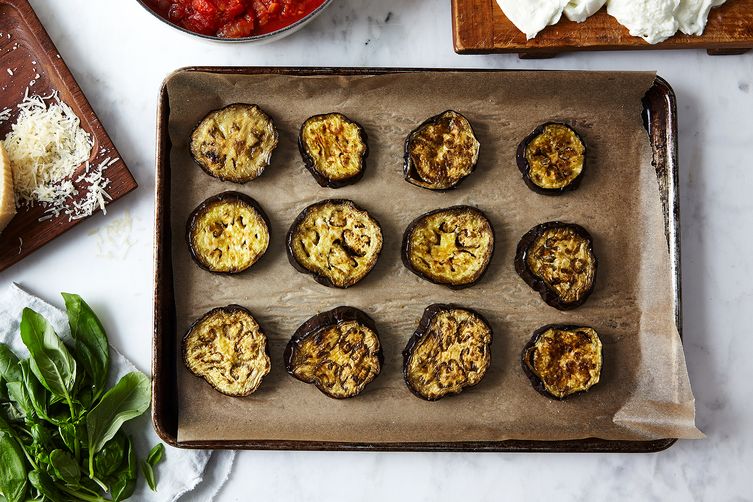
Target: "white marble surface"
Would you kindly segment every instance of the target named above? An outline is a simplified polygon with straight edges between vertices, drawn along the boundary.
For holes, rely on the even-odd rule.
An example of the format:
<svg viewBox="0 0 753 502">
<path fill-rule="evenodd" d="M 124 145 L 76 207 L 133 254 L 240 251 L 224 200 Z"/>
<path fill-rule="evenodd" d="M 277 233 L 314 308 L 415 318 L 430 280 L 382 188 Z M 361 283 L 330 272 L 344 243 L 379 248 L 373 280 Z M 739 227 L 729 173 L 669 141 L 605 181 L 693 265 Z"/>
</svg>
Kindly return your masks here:
<svg viewBox="0 0 753 502">
<path fill-rule="evenodd" d="M 150 362 L 155 109 L 159 84 L 168 72 L 185 65 L 276 65 L 449 67 L 656 70 L 673 85 L 679 99 L 685 348 L 698 406 L 698 423 L 709 439 L 679 443 L 664 453 L 647 455 L 427 454 L 242 452 L 220 500 L 384 500 L 407 497 L 414 501 L 456 498 L 463 500 L 509 499 L 518 500 L 752 500 L 753 446 L 753 335 L 749 309 L 753 306 L 752 203 L 753 167 L 753 56 L 711 57 L 700 51 L 569 55 L 546 61 L 522 61 L 514 56 L 457 56 L 452 50 L 449 0 L 340 0 L 302 32 L 269 46 L 221 45 L 195 40 L 166 27 L 144 12 L 135 0 L 31 0 L 36 10 L 142 187 L 110 210 L 106 217 L 95 217 L 0 276 L 0 282 L 15 281 L 53 301 L 61 290 L 82 293 L 102 316 L 115 343 L 144 370 Z M 121 218 L 131 222 L 120 247 L 108 245 L 99 236 Z"/>
</svg>

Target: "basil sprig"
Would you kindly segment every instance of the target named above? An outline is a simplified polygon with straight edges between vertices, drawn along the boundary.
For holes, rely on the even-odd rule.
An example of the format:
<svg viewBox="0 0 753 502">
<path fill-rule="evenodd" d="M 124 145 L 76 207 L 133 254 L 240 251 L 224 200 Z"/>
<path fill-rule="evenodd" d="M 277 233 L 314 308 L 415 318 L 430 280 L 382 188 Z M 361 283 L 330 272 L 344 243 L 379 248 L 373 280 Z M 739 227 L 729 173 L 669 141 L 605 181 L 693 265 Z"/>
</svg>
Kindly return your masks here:
<svg viewBox="0 0 753 502">
<path fill-rule="evenodd" d="M 73 342 L 67 345 L 43 316 L 28 308 L 22 312 L 20 335 L 30 354 L 27 359 L 19 359 L 7 345 L 0 343 L 0 499 L 10 502 L 35 501 L 73 501 L 96 502 L 125 500 L 134 493 L 138 472 L 138 462 L 131 438 L 120 429 L 123 423 L 141 415 L 148 409 L 151 397 L 150 379 L 138 371 L 126 374 L 111 388 L 107 388 L 110 365 L 109 343 L 103 326 L 89 306 L 78 295 L 63 293 Z M 156 491 L 155 467 L 164 454 L 164 445 L 158 443 L 141 464 L 148 485 Z"/>
</svg>

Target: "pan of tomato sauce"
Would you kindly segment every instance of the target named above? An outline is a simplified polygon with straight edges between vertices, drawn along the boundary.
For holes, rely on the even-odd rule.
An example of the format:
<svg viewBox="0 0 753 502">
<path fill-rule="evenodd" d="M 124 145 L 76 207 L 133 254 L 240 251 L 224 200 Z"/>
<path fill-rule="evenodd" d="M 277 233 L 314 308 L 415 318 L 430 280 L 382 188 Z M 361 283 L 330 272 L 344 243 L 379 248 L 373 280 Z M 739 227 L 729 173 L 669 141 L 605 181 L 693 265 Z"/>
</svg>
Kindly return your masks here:
<svg viewBox="0 0 753 502">
<path fill-rule="evenodd" d="M 305 18 L 322 6 L 327 0 L 141 0 L 144 4 L 169 22 L 197 34 L 226 39 L 235 39 L 252 37 L 272 33 L 292 25 Z"/>
</svg>

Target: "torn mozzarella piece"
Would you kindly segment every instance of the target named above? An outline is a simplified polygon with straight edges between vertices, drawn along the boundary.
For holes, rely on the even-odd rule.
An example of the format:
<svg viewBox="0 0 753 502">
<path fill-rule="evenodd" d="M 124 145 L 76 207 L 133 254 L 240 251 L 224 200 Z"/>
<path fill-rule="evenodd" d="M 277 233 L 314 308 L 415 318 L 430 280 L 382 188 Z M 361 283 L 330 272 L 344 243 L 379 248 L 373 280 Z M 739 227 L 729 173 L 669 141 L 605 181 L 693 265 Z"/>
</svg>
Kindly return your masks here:
<svg viewBox="0 0 753 502">
<path fill-rule="evenodd" d="M 679 29 L 684 33 L 688 35 L 702 35 L 704 31 L 710 11 L 714 7 L 722 5 L 727 0 L 681 0 L 675 14 L 679 24 Z"/>
<path fill-rule="evenodd" d="M 526 34 L 528 40 L 533 39 L 542 30 L 548 26 L 558 23 L 565 7 L 568 3 L 568 0 L 497 0 L 498 4 L 508 19 L 521 31 Z"/>
<path fill-rule="evenodd" d="M 607 2 L 607 0 L 570 0 L 564 8 L 564 13 L 569 20 L 580 23 L 585 21 L 589 17 L 599 11 Z"/>
<path fill-rule="evenodd" d="M 661 42 L 671 37 L 677 32 L 679 24 L 674 14 L 681 0 L 608 0 L 608 13 L 615 18 L 621 24 L 627 28 L 632 36 L 639 36 L 649 43 L 654 44 Z"/>
</svg>

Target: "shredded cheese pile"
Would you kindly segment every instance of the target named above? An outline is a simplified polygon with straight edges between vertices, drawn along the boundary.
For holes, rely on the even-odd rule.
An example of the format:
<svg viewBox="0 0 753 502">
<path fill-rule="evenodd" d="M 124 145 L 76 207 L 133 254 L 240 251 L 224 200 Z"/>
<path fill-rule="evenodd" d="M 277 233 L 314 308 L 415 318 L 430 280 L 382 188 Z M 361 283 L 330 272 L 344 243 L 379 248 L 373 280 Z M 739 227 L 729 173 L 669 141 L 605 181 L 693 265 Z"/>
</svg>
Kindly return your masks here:
<svg viewBox="0 0 753 502">
<path fill-rule="evenodd" d="M 104 171 L 119 159 L 108 157 L 100 162 L 88 163 L 92 153 L 93 143 L 91 135 L 81 128 L 80 120 L 69 106 L 60 99 L 56 92 L 46 96 L 30 95 L 27 87 L 23 101 L 17 105 L 19 112 L 18 118 L 4 142 L 12 166 L 17 205 L 41 204 L 45 209 L 46 215 L 42 220 L 65 215 L 71 220 L 83 218 L 91 215 L 95 210 L 100 209 L 105 213 L 105 206 L 111 198 L 106 190 L 111 181 L 104 175 Z M 84 173 L 74 179 L 77 168 L 85 163 Z M 86 193 L 78 197 L 81 185 L 86 184 Z"/>
<path fill-rule="evenodd" d="M 12 109 L 6 108 L 0 111 L 0 124 L 6 121 L 10 118 L 11 110 Z"/>
</svg>

